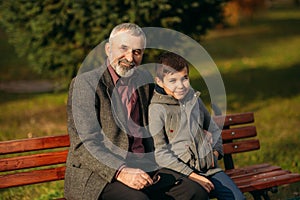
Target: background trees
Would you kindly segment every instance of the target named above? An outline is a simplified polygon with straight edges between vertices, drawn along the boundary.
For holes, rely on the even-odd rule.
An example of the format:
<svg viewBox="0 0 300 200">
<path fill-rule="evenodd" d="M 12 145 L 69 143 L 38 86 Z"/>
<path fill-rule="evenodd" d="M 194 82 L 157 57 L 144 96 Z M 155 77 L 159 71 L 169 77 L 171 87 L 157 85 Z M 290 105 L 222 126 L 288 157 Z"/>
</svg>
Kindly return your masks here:
<svg viewBox="0 0 300 200">
<path fill-rule="evenodd" d="M 106 1 L 84 0 L 75 1 L 69 0 L 22 1 L 0 1 L 0 23 L 7 33 L 10 41 L 14 46 L 18 55 L 26 57 L 34 70 L 40 73 L 46 74 L 50 77 L 68 83 L 71 78 L 75 76 L 80 65 L 87 54 L 98 44 L 108 37 L 111 30 L 114 26 L 122 22 L 133 22 L 138 24 L 143 27 L 150 26 L 170 28 L 184 33 L 191 36 L 196 40 L 208 30 L 223 20 L 222 9 L 222 5 L 227 0 L 188 0 L 184 1 L 176 0 L 127 0 L 123 1 L 113 0 Z"/>
</svg>

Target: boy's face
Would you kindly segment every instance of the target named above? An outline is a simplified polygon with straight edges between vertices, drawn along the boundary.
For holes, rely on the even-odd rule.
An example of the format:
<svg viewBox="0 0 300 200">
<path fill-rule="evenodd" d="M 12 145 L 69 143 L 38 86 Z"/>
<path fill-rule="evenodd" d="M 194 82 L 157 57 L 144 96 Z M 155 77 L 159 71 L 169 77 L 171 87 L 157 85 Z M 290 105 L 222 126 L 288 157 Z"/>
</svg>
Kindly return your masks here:
<svg viewBox="0 0 300 200">
<path fill-rule="evenodd" d="M 186 67 L 181 71 L 177 72 L 177 71 L 172 73 L 168 73 L 164 76 L 163 80 L 158 79 L 160 78 L 155 79 L 157 80 L 157 84 L 164 89 L 167 94 L 172 96 L 176 99 L 180 100 L 184 98 L 188 92 L 190 87 L 190 85 L 187 68 Z"/>
</svg>

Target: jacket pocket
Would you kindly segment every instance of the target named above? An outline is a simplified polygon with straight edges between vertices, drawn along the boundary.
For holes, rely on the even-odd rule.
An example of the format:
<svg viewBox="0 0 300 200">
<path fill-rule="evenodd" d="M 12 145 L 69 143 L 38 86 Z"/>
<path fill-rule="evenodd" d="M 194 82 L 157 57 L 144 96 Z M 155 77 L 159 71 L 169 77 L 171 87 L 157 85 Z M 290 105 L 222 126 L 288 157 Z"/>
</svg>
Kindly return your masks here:
<svg viewBox="0 0 300 200">
<path fill-rule="evenodd" d="M 190 167 L 193 168 L 195 167 L 196 163 L 196 158 L 193 152 L 190 148 L 191 147 L 187 147 L 187 149 L 184 154 L 181 155 L 179 159 Z"/>
<path fill-rule="evenodd" d="M 87 182 L 90 177 L 92 173 L 92 171 L 82 168 L 78 168 L 81 166 L 75 165 L 67 167 L 66 171 L 65 186 L 65 195 L 67 199 L 77 200 L 78 199 L 84 199 L 84 192 Z"/>
</svg>

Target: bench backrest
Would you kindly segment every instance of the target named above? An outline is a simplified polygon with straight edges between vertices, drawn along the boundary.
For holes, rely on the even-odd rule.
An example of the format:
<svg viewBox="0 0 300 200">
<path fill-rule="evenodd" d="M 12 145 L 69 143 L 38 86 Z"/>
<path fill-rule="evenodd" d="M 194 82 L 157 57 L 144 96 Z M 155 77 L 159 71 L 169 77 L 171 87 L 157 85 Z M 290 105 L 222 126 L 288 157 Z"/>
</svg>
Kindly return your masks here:
<svg viewBox="0 0 300 200">
<path fill-rule="evenodd" d="M 253 137 L 257 136 L 256 127 L 252 124 L 254 121 L 254 115 L 251 111 L 247 113 L 231 114 L 227 115 L 224 120 L 224 116 L 218 116 L 213 118 L 220 127 L 224 126 L 223 127 L 222 134 L 223 143 L 224 157 L 224 165 L 226 170 L 230 169 L 234 169 L 234 163 L 232 158 L 232 154 L 251 151 L 256 150 L 260 148 L 260 144 L 258 139 Z M 224 124 L 221 123 L 224 122 Z"/>
<path fill-rule="evenodd" d="M 63 135 L 61 136 L 51 136 L 36 138 L 8 141 L 0 142 L 0 188 L 5 188 L 45 182 L 64 179 L 64 175 L 65 169 L 64 164 L 65 164 L 68 151 L 66 147 L 70 145 L 68 135 Z M 15 170 L 23 170 L 21 172 Z"/>
<path fill-rule="evenodd" d="M 0 188 L 5 188 L 52 181 L 64 179 L 66 156 L 67 158 L 68 148 L 70 144 L 68 135 L 64 135 L 60 136 L 48 136 L 37 138 L 33 138 L 0 142 Z M 223 126 L 222 136 L 223 138 L 224 160 L 225 168 L 230 169 L 234 168 L 231 154 L 259 149 L 259 143 L 258 139 L 245 139 L 256 136 L 256 131 L 255 127 L 247 124 L 254 122 L 254 118 L 253 113 L 243 113 L 241 114 L 230 114 L 225 117 L 223 116 L 214 117 L 217 124 L 221 127 Z M 243 139 L 240 142 L 239 139 Z"/>
</svg>

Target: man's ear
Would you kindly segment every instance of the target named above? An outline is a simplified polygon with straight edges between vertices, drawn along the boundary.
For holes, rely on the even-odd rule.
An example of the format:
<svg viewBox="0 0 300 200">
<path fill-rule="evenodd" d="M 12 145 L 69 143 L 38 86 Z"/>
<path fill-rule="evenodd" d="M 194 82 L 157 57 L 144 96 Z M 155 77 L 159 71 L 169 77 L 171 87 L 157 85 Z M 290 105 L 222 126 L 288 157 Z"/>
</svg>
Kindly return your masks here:
<svg viewBox="0 0 300 200">
<path fill-rule="evenodd" d="M 159 77 L 155 77 L 156 84 L 163 88 L 163 82 Z"/>
<path fill-rule="evenodd" d="M 107 57 L 109 57 L 110 53 L 110 45 L 111 44 L 107 43 L 105 45 L 105 52 Z"/>
</svg>

